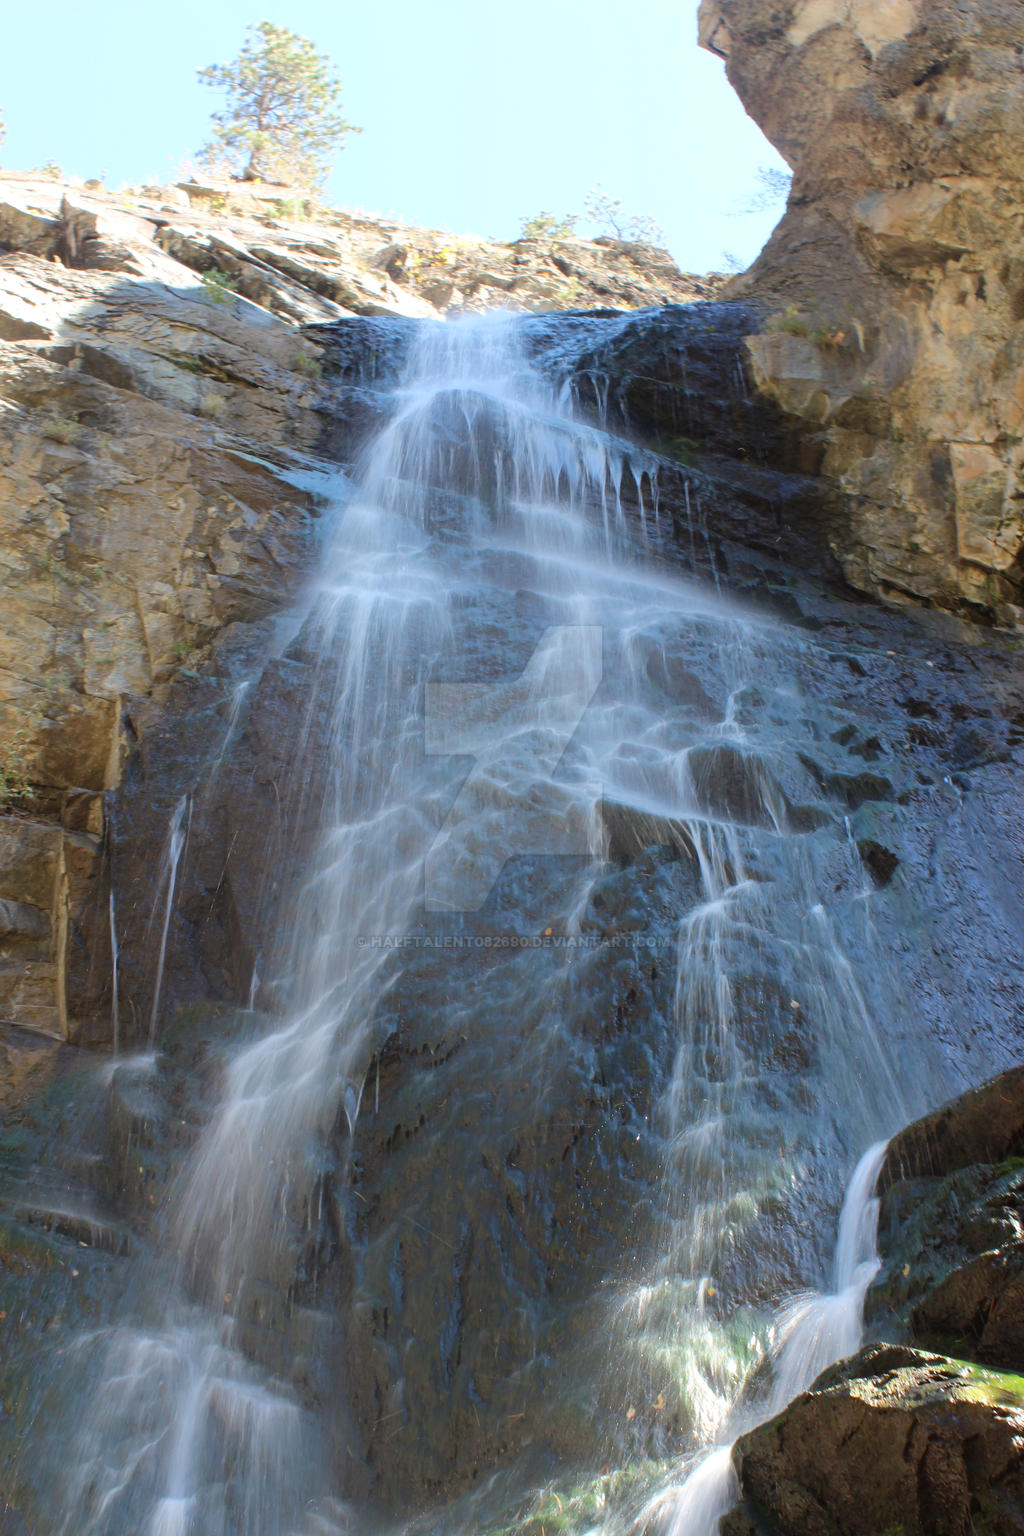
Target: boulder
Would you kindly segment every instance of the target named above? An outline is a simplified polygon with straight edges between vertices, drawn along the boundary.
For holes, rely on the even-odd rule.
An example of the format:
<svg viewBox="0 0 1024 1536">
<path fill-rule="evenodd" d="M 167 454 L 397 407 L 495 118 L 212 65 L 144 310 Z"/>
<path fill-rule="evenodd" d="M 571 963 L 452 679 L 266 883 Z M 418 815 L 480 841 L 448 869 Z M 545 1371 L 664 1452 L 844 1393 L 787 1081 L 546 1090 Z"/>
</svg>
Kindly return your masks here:
<svg viewBox="0 0 1024 1536">
<path fill-rule="evenodd" d="M 881 1203 L 879 1241 L 885 1267 L 867 1299 L 868 1321 L 878 1332 L 1024 1373 L 1024 1068 L 1019 1066 L 914 1123 L 892 1140 L 880 1177 Z"/>
<path fill-rule="evenodd" d="M 767 1529 L 781 1536 L 875 1536 L 898 1530 L 909 1536 L 949 1536 L 980 1529 L 1006 1536 L 1024 1532 L 1024 1380 L 907 1348 L 875 1345 L 826 1372 L 783 1413 L 737 1440 L 733 1455 L 746 1510 L 725 1519 L 723 1532 Z"/>
<path fill-rule="evenodd" d="M 880 1187 L 884 1192 L 899 1181 L 945 1176 L 975 1164 L 1000 1164 L 1009 1159 L 1024 1159 L 1024 1065 L 1015 1067 L 908 1126 L 891 1140 L 880 1176 Z"/>
</svg>

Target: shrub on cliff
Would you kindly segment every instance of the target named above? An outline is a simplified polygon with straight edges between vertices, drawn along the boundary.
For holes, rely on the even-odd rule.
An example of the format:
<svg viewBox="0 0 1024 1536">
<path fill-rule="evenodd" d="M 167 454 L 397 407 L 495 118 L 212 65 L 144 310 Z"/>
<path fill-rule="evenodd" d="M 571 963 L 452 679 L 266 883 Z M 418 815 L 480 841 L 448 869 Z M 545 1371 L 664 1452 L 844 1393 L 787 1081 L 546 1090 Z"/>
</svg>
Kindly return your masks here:
<svg viewBox="0 0 1024 1536">
<path fill-rule="evenodd" d="M 310 187 L 320 186 L 328 175 L 335 154 L 343 148 L 346 134 L 359 131 L 342 116 L 340 81 L 327 56 L 317 53 L 311 40 L 263 20 L 247 29 L 246 41 L 238 57 L 229 64 L 213 65 L 197 71 L 201 81 L 228 94 L 224 111 L 213 114 L 213 138 L 202 154 L 208 164 L 225 164 L 232 174 L 242 180 L 263 180 Z"/>
<path fill-rule="evenodd" d="M 570 215 L 560 218 L 544 209 L 540 213 L 521 221 L 520 239 L 559 241 L 573 238 L 578 220 L 578 215 Z"/>
<path fill-rule="evenodd" d="M 667 243 L 665 232 L 650 215 L 630 216 L 625 214 L 621 200 L 610 198 L 598 188 L 591 188 L 584 201 L 585 215 L 598 227 L 599 235 L 627 242 L 642 243 L 662 247 Z"/>
</svg>

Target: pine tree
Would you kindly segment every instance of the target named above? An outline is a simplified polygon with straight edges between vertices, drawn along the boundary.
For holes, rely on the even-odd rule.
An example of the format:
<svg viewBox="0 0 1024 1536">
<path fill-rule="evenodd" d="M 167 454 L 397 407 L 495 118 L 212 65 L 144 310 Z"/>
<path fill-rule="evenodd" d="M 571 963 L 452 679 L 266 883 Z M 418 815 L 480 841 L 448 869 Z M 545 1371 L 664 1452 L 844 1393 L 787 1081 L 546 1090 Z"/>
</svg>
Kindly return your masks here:
<svg viewBox="0 0 1024 1536">
<path fill-rule="evenodd" d="M 335 153 L 343 149 L 346 134 L 360 131 L 344 119 L 341 110 L 340 78 L 325 55 L 318 54 L 311 40 L 264 20 L 247 28 L 246 41 L 238 57 L 230 64 L 213 65 L 197 71 L 201 81 L 228 94 L 224 111 L 213 114 L 213 138 L 201 156 L 207 164 L 226 164 L 231 174 L 242 180 L 261 180 L 317 188 L 327 179 Z"/>
</svg>

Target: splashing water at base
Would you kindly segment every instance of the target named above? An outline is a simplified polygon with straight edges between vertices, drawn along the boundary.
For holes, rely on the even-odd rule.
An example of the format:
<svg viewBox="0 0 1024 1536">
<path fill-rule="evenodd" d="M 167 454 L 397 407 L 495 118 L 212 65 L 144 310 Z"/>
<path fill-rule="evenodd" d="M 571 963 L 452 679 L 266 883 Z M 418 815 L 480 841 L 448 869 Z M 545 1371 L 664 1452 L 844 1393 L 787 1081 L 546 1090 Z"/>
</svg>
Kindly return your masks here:
<svg viewBox="0 0 1024 1536">
<path fill-rule="evenodd" d="M 835 1259 L 835 1292 L 793 1298 L 777 1319 L 773 1349 L 775 1376 L 768 1413 L 778 1412 L 830 1365 L 857 1351 L 861 1342 L 864 1298 L 881 1265 L 876 1248 L 878 1203 L 873 1190 L 886 1152 L 885 1142 L 869 1148 L 856 1167 L 844 1200 Z"/>
<path fill-rule="evenodd" d="M 778 1313 L 772 1343 L 774 1379 L 765 1402 L 734 1409 L 721 1428 L 730 1439 L 701 1458 L 681 1483 L 664 1491 L 648 1508 L 665 1536 L 715 1536 L 720 1518 L 737 1502 L 739 1490 L 731 1455 L 734 1438 L 781 1411 L 831 1365 L 859 1350 L 863 1334 L 863 1310 L 865 1295 L 880 1266 L 876 1245 L 878 1202 L 873 1191 L 887 1150 L 884 1142 L 871 1146 L 857 1164 L 844 1198 L 834 1262 L 835 1292 L 797 1296 Z"/>
</svg>

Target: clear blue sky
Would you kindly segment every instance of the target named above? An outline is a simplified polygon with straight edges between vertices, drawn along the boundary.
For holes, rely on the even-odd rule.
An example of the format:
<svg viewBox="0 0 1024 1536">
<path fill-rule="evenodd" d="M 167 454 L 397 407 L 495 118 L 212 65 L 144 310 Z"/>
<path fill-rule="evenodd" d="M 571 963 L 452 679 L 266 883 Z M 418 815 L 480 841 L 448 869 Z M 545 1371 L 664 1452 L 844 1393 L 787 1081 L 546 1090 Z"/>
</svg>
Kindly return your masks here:
<svg viewBox="0 0 1024 1536">
<path fill-rule="evenodd" d="M 0 107 L 8 128 L 0 165 L 22 170 L 54 160 L 73 176 L 104 176 L 110 187 L 176 178 L 188 155 L 202 147 L 218 95 L 196 81 L 196 68 L 236 56 L 247 24 L 264 18 L 309 36 L 341 71 L 346 116 L 363 128 L 340 157 L 328 188 L 330 202 L 458 232 L 512 239 L 523 218 L 546 208 L 560 214 L 580 210 L 591 186 L 622 200 L 625 212 L 654 216 L 681 266 L 697 271 L 720 267 L 726 250 L 748 264 L 763 243 L 782 209 L 741 215 L 757 190 L 757 167 L 783 165 L 727 86 L 721 63 L 696 48 L 696 0 L 515 0 L 501 7 L 478 0 L 397 0 L 343 4 L 328 0 L 178 0 L 166 7 L 137 0 L 0 1 Z"/>
</svg>

